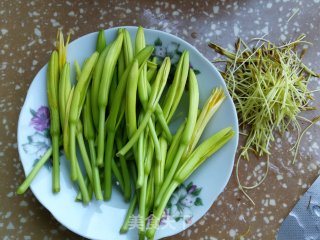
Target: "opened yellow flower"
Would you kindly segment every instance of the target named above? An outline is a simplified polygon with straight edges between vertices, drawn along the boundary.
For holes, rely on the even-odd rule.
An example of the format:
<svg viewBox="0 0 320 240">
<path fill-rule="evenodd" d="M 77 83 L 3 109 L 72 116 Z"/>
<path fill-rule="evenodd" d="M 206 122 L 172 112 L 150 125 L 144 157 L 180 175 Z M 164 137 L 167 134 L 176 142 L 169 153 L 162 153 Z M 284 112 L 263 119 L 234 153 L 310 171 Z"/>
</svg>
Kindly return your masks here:
<svg viewBox="0 0 320 240">
<path fill-rule="evenodd" d="M 204 105 L 202 110 L 198 117 L 191 139 L 183 157 L 182 162 L 187 158 L 188 158 L 193 151 L 197 144 L 205 128 L 212 117 L 219 108 L 225 98 L 225 96 L 222 88 L 215 88 L 211 93 L 210 97 L 209 97 Z"/>
</svg>

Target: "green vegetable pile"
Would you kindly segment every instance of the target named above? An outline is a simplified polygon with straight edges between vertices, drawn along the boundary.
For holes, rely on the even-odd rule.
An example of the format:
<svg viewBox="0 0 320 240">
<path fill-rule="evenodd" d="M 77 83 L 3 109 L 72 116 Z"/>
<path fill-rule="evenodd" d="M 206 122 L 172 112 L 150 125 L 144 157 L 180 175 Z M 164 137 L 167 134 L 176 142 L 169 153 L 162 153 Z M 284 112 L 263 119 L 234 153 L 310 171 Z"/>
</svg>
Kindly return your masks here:
<svg viewBox="0 0 320 240">
<path fill-rule="evenodd" d="M 225 98 L 222 88 L 214 89 L 203 107 L 199 112 L 199 91 L 196 76 L 190 66 L 188 51 L 184 51 L 178 61 L 173 79 L 168 79 L 172 61 L 167 56 L 160 64 L 155 56 L 150 60 L 155 46 L 146 46 L 143 27 L 139 27 L 136 33 L 135 45 L 133 46 L 128 29 L 119 29 L 116 37 L 111 43 L 106 44 L 104 31 L 99 31 L 95 52 L 85 60 L 82 66 L 75 62 L 76 80 L 73 85 L 70 75 L 70 65 L 67 61 L 67 52 L 69 36 L 65 44 L 62 32 L 58 33 L 57 48 L 52 52 L 47 69 L 47 91 L 51 125 L 50 129 L 52 146 L 37 163 L 17 191 L 20 194 L 24 193 L 45 162 L 52 156 L 53 161 L 52 184 L 52 192 L 59 192 L 60 187 L 59 151 L 62 147 L 67 160 L 70 164 L 70 179 L 78 185 L 79 191 L 76 200 L 88 204 L 93 197 L 97 200 L 110 200 L 112 193 L 112 179 L 116 179 L 122 192 L 125 201 L 130 201 L 130 205 L 120 233 L 128 232 L 130 218 L 137 206 L 139 213 L 139 239 L 153 238 L 164 210 L 174 190 L 188 178 L 206 159 L 221 148 L 235 133 L 230 127 L 222 130 L 207 139 L 198 146 L 198 142 L 206 126 Z M 187 116 L 176 132 L 172 133 L 169 127 L 184 92 L 188 94 L 189 106 Z M 151 213 L 153 216 L 151 222 L 147 227 L 146 220 Z M 77 158 L 77 145 L 82 159 Z M 79 166 L 84 165 L 84 172 Z"/>
</svg>

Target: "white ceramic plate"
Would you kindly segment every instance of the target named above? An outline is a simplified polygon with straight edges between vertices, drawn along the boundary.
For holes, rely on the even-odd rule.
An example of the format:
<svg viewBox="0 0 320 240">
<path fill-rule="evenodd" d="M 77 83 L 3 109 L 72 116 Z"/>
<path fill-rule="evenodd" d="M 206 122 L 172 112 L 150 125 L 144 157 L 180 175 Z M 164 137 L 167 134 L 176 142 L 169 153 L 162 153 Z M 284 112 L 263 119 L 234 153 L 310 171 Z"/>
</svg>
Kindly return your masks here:
<svg viewBox="0 0 320 240">
<path fill-rule="evenodd" d="M 235 108 L 231 99 L 227 92 L 224 81 L 214 66 L 193 47 L 182 39 L 161 31 L 144 29 L 147 43 L 156 45 L 154 53 L 159 57 L 170 55 L 175 61 L 180 51 L 186 49 L 190 52 L 191 65 L 196 69 L 200 92 L 200 105 L 202 105 L 214 86 L 222 86 L 227 94 L 227 98 L 211 121 L 208 125 L 202 137 L 203 140 L 224 127 L 231 126 L 236 132 L 235 136 L 218 152 L 209 159 L 193 173 L 181 188 L 177 189 L 170 201 L 170 206 L 166 210 L 167 215 L 163 220 L 161 225 L 156 234 L 157 239 L 176 234 L 184 230 L 200 219 L 208 210 L 227 184 L 232 171 L 238 139 L 238 123 Z M 120 193 L 114 188 L 111 201 L 105 202 L 92 201 L 87 207 L 75 201 L 77 190 L 70 180 L 69 175 L 69 165 L 62 155 L 61 160 L 61 192 L 54 195 L 51 190 L 51 169 L 49 163 L 42 169 L 31 185 L 31 189 L 42 205 L 46 207 L 59 222 L 72 231 L 82 236 L 92 239 L 137 239 L 137 222 L 132 218 L 129 232 L 122 235 L 118 233 L 129 205 L 124 202 Z M 30 87 L 24 104 L 20 114 L 18 126 L 18 148 L 21 160 L 26 174 L 30 172 L 34 164 L 46 150 L 50 144 L 48 133 L 49 126 L 46 90 L 46 65 L 37 74 Z M 68 52 L 68 62 L 73 63 L 76 59 L 81 64 L 95 49 L 97 33 L 91 33 L 76 40 L 69 45 Z M 108 42 L 116 36 L 117 28 L 105 30 Z M 134 42 L 137 27 L 127 27 Z M 73 66 L 71 70 L 74 77 Z"/>
</svg>

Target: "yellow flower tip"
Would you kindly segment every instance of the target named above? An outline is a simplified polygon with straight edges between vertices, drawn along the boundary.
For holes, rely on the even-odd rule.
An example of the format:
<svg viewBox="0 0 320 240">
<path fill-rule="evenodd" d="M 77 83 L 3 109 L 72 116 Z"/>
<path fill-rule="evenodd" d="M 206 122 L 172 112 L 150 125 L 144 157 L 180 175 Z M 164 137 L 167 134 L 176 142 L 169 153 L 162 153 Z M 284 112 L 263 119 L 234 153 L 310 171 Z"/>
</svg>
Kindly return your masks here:
<svg viewBox="0 0 320 240">
<path fill-rule="evenodd" d="M 62 29 L 58 29 L 57 33 L 56 42 L 56 49 L 59 50 L 61 46 L 61 42 L 63 44 L 64 41 Z"/>
<path fill-rule="evenodd" d="M 207 117 L 212 111 L 216 111 L 217 107 L 219 107 L 221 103 L 222 103 L 225 98 L 224 92 L 222 88 L 218 88 L 213 90 L 208 100 L 208 102 L 204 107 L 206 112 L 205 117 Z"/>
<path fill-rule="evenodd" d="M 58 50 L 59 56 L 59 65 L 60 71 L 66 62 L 67 56 L 67 49 L 70 39 L 70 33 L 68 34 L 66 42 L 65 43 L 63 34 L 62 29 L 58 29 L 57 33 L 56 44 L 55 43 L 57 52 Z"/>
<path fill-rule="evenodd" d="M 67 47 L 70 41 L 71 35 L 69 32 L 67 38 L 66 43 L 66 47 Z"/>
</svg>

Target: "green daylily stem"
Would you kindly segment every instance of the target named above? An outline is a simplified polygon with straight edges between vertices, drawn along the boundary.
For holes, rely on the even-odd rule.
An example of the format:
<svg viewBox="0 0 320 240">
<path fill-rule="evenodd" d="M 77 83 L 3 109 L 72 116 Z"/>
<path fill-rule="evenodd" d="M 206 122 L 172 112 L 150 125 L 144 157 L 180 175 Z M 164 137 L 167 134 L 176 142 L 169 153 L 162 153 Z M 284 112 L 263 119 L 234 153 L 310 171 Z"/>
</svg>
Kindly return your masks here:
<svg viewBox="0 0 320 240">
<path fill-rule="evenodd" d="M 158 207 L 160 203 L 163 196 L 163 195 L 170 184 L 175 173 L 177 169 L 181 158 L 186 148 L 186 146 L 181 144 L 178 149 L 175 155 L 173 162 L 169 171 L 165 178 L 165 179 L 157 195 L 157 198 L 155 202 L 155 206 Z"/>
<path fill-rule="evenodd" d="M 199 98 L 199 92 L 197 80 L 194 73 L 192 69 L 190 69 L 189 74 L 189 108 L 187 121 L 179 142 L 180 142 L 178 149 L 176 153 L 169 171 L 165 178 L 165 180 L 158 194 L 157 198 L 155 202 L 155 206 L 158 206 L 161 200 L 164 193 L 169 186 L 178 167 L 183 154 L 185 151 L 192 136 L 194 128 L 196 124 L 198 110 Z"/>
<path fill-rule="evenodd" d="M 114 149 L 114 145 L 115 131 L 108 131 L 106 143 L 104 163 L 104 198 L 105 200 L 109 200 L 111 198 L 112 188 L 112 165 Z"/>
<path fill-rule="evenodd" d="M 72 87 L 67 100 L 65 115 L 64 128 L 63 133 L 63 137 L 62 142 L 63 140 L 63 145 L 64 153 L 66 157 L 68 160 L 71 159 L 70 155 L 69 132 L 70 134 L 69 125 L 69 116 L 72 99 L 74 90 L 74 87 Z"/>
<path fill-rule="evenodd" d="M 151 112 L 150 110 L 146 112 L 142 121 L 138 128 L 132 136 L 125 146 L 120 149 L 116 155 L 119 157 L 119 156 L 123 156 L 131 149 L 145 129 L 152 115 L 152 110 Z"/>
<path fill-rule="evenodd" d="M 92 169 L 92 173 L 93 187 L 95 195 L 96 200 L 103 200 L 103 196 L 102 193 L 100 180 L 99 169 L 97 165 L 96 164 L 96 154 L 95 150 L 94 141 L 93 139 L 89 139 L 88 141 L 90 153 L 91 165 Z"/>
<path fill-rule="evenodd" d="M 124 183 L 123 178 L 119 169 L 114 159 L 113 159 L 111 164 L 112 171 L 116 179 L 118 180 L 120 188 L 121 188 L 122 192 L 124 192 Z"/>
<path fill-rule="evenodd" d="M 86 94 L 91 78 L 91 72 L 92 72 L 99 55 L 96 51 L 88 58 L 84 64 L 81 74 L 77 83 L 74 90 L 70 108 L 69 117 L 69 127 L 70 133 L 69 131 L 70 138 L 69 143 L 71 167 L 71 179 L 76 181 L 77 175 L 76 166 L 75 162 L 76 162 L 76 145 L 75 141 L 76 133 L 76 127 L 79 121 L 80 116 L 83 106 L 85 102 Z"/>
<path fill-rule="evenodd" d="M 130 200 L 131 194 L 131 185 L 129 172 L 127 164 L 127 160 L 123 157 L 120 157 L 120 163 L 123 180 L 124 186 L 124 198 L 126 201 Z M 121 140 L 118 136 L 116 139 L 117 148 L 120 149 L 122 146 L 123 145 Z"/>
<path fill-rule="evenodd" d="M 77 175 L 77 179 L 80 191 L 81 191 L 82 197 L 82 201 L 84 204 L 88 204 L 90 201 L 89 193 L 86 185 L 84 180 L 79 166 L 78 161 L 75 162 L 76 166 Z"/>
<path fill-rule="evenodd" d="M 96 200 L 103 200 L 102 192 L 101 187 L 99 171 L 98 167 L 96 163 L 96 152 L 94 143 L 95 135 L 94 123 L 93 122 L 91 108 L 91 88 L 89 87 L 88 89 L 84 107 L 83 112 L 83 125 L 84 135 L 89 145 L 90 161 L 92 172 L 92 181 L 93 189 L 95 196 Z"/>
<path fill-rule="evenodd" d="M 76 61 L 75 59 L 74 64 L 76 75 L 76 81 L 78 81 L 80 77 L 81 73 L 81 68 L 77 60 Z"/>
<path fill-rule="evenodd" d="M 130 204 L 124 221 L 122 227 L 121 225 L 120 233 L 127 233 L 129 229 L 129 225 L 132 215 L 133 217 L 134 212 L 137 202 L 137 196 L 135 192 L 134 195 L 130 202 Z"/>
<path fill-rule="evenodd" d="M 157 68 L 150 68 L 149 70 L 148 68 L 147 75 L 147 80 L 150 84 L 154 78 L 157 74 Z M 157 62 L 157 60 L 155 56 L 152 60 L 152 62 L 156 64 Z"/>
<path fill-rule="evenodd" d="M 164 133 L 167 138 L 167 139 L 170 143 L 172 140 L 172 135 L 167 122 L 164 116 L 161 106 L 158 103 L 155 110 L 155 113 L 157 117 L 158 122 L 162 129 Z"/>
<path fill-rule="evenodd" d="M 86 175 L 85 182 L 86 186 L 88 190 L 89 200 L 90 202 L 92 199 L 93 193 L 93 189 L 91 184 L 90 181 L 90 179 L 89 181 L 87 176 Z M 82 193 L 80 190 L 77 195 L 75 200 L 78 201 L 83 201 L 82 197 Z"/>
<path fill-rule="evenodd" d="M 63 131 L 64 127 L 65 115 L 65 111 L 69 94 L 71 90 L 70 75 L 70 67 L 69 63 L 65 63 L 65 64 L 62 69 L 62 71 L 60 75 L 59 86 L 59 111 L 61 128 Z"/>
<path fill-rule="evenodd" d="M 99 108 L 99 125 L 98 130 L 99 128 L 98 135 L 98 140 L 97 164 L 100 168 L 103 164 L 103 160 L 104 148 L 105 147 L 101 147 L 102 144 L 104 146 L 105 136 L 104 132 L 105 118 L 106 109 L 104 108 Z"/>
<path fill-rule="evenodd" d="M 147 65 L 146 64 L 143 68 L 143 69 L 139 76 L 138 83 L 138 92 L 140 101 L 145 109 L 147 105 L 148 101 L 148 94 L 146 82 Z M 138 27 L 137 34 L 136 32 L 135 50 L 135 54 L 138 54 L 144 47 L 145 49 L 145 42 L 144 31 L 142 27 Z"/>
<path fill-rule="evenodd" d="M 145 49 L 145 40 L 144 31 L 143 27 L 139 26 L 136 33 L 135 46 L 134 51 L 136 56 L 144 47 Z"/>
<path fill-rule="evenodd" d="M 134 186 L 136 189 L 137 190 L 138 190 L 135 183 L 137 182 L 137 172 L 136 163 L 135 165 L 134 161 L 129 161 L 128 163 L 131 175 L 134 185 Z"/>
<path fill-rule="evenodd" d="M 76 136 L 78 144 L 82 158 L 86 171 L 86 172 L 91 184 L 92 183 L 93 184 L 92 174 L 92 170 L 91 165 L 87 152 L 83 137 L 81 122 L 79 121 L 77 125 L 77 132 Z"/>
<path fill-rule="evenodd" d="M 53 173 L 52 177 L 53 185 L 53 192 L 55 192 L 56 193 L 60 191 L 60 166 L 59 155 L 55 154 L 53 156 Z M 52 146 L 53 152 L 57 152 L 59 153 L 59 140 L 58 136 L 56 136 L 52 138 Z"/>
<path fill-rule="evenodd" d="M 168 141 L 171 142 L 172 137 L 171 132 L 168 125 L 163 113 L 163 111 L 159 103 L 157 103 L 155 109 L 155 114 L 157 117 L 158 122 L 167 137 Z M 138 85 L 139 88 L 138 88 L 140 95 L 139 93 L 140 100 L 145 111 L 146 109 L 147 111 L 148 104 L 147 106 L 148 95 L 151 91 L 151 87 L 149 82 L 145 81 L 145 84 Z M 157 128 L 156 131 L 158 133 L 160 132 L 160 128 Z M 145 85 L 145 90 L 144 88 L 143 90 L 144 86 Z"/>
<path fill-rule="evenodd" d="M 175 154 L 176 153 L 178 149 L 181 136 L 185 127 L 186 121 L 184 121 L 179 127 L 176 133 L 173 138 L 172 142 L 168 151 L 167 156 L 165 163 L 165 171 L 168 172 L 171 167 Z"/>
<path fill-rule="evenodd" d="M 139 235 L 139 239 L 144 239 L 145 235 L 145 228 L 146 230 L 145 221 L 145 214 L 146 216 L 145 209 L 146 203 L 147 185 L 148 175 L 145 175 L 144 178 L 143 184 L 140 190 L 139 207 L 139 215 L 138 220 L 139 224 L 138 229 Z"/>
<path fill-rule="evenodd" d="M 181 184 L 175 181 L 172 181 L 168 188 L 167 188 L 163 198 L 160 204 L 156 209 L 153 214 L 153 216 L 151 222 L 147 231 L 146 230 L 146 235 L 148 239 L 153 239 L 158 226 L 162 215 L 167 204 L 172 194 L 175 190 L 175 189 Z"/>
<path fill-rule="evenodd" d="M 148 123 L 150 118 L 151 118 L 152 114 L 155 110 L 156 106 L 160 99 L 162 93 L 164 89 L 169 73 L 171 64 L 170 65 L 170 60 L 169 58 L 165 58 L 159 71 L 155 81 L 153 84 L 146 112 L 142 121 L 138 128 L 135 132 L 130 138 L 126 145 L 119 151 L 118 150 L 117 156 L 124 156 L 133 146 L 139 138 L 140 135 L 144 130 Z"/>
<path fill-rule="evenodd" d="M 150 118 L 148 123 L 149 131 L 151 137 L 154 144 L 155 151 L 156 157 L 157 162 L 161 162 L 161 156 L 162 158 L 160 147 L 159 140 L 154 126 L 152 118 Z"/>
<path fill-rule="evenodd" d="M 103 163 L 104 151 L 104 145 L 105 147 L 104 140 L 105 140 L 104 135 L 104 130 L 105 116 L 106 108 L 108 103 L 109 95 L 109 91 L 116 64 L 120 54 L 123 41 L 123 35 L 120 31 L 116 39 L 112 44 L 105 59 L 98 93 L 99 118 L 98 131 L 98 146 L 97 159 L 97 163 L 100 167 Z"/>
<path fill-rule="evenodd" d="M 126 89 L 126 105 L 125 103 L 126 109 L 125 114 L 126 120 L 127 134 L 129 138 L 132 136 L 137 129 L 136 102 L 136 97 L 138 81 L 138 73 L 139 69 L 138 68 L 138 63 L 135 59 L 130 70 L 128 77 Z"/>
<path fill-rule="evenodd" d="M 124 55 L 123 48 L 120 53 L 117 65 L 117 71 L 118 79 L 121 79 L 123 74 L 125 71 L 125 64 Z"/>
<path fill-rule="evenodd" d="M 69 130 L 70 138 L 69 142 L 70 156 L 71 174 L 70 173 L 72 182 L 77 180 L 77 170 L 76 166 L 77 162 L 76 153 L 76 144 L 75 140 L 76 136 L 76 126 L 72 124 L 72 125 L 69 126 Z"/>
<path fill-rule="evenodd" d="M 93 201 L 92 200 L 94 191 L 91 183 L 90 182 L 89 180 L 87 184 L 87 185 L 89 196 L 89 202 Z"/>
<path fill-rule="evenodd" d="M 178 63 L 177 69 L 174 76 L 173 82 L 169 88 L 169 89 L 166 96 L 164 105 L 163 110 L 164 117 L 166 118 L 167 123 L 169 123 L 170 122 L 172 117 L 178 106 L 184 91 L 186 83 L 188 76 L 189 64 L 189 55 L 188 51 L 185 50 L 182 55 Z"/>
<path fill-rule="evenodd" d="M 16 193 L 19 194 L 23 194 L 27 190 L 31 183 L 38 173 L 42 167 L 49 159 L 52 154 L 52 147 L 50 147 L 46 152 L 37 162 L 34 166 L 31 171 L 21 185 L 17 188 Z"/>
<path fill-rule="evenodd" d="M 116 89 L 117 89 L 118 79 L 117 73 L 116 75 L 114 72 L 113 77 L 110 87 L 109 101 L 107 101 L 111 104 L 109 105 L 112 106 L 114 102 Z"/>
<path fill-rule="evenodd" d="M 123 33 L 124 37 L 123 38 L 123 48 L 125 67 L 129 66 L 133 59 L 133 51 L 131 39 L 130 35 L 128 30 L 124 28 L 125 29 L 121 29 Z"/>
<path fill-rule="evenodd" d="M 59 149 L 60 127 L 59 104 L 59 96 L 58 92 L 59 88 L 59 64 L 58 55 L 57 51 L 53 51 L 48 64 L 47 77 L 47 89 L 48 101 L 50 113 L 50 135 L 51 135 L 53 154 L 52 152 L 53 160 L 53 177 L 52 186 L 53 192 L 60 192 L 60 178 Z"/>
<path fill-rule="evenodd" d="M 144 178 L 144 155 L 145 157 L 144 141 L 145 135 L 143 134 L 142 133 L 139 137 L 138 143 L 137 166 L 137 171 L 138 175 L 137 177 L 136 188 L 139 188 L 143 186 Z"/>
<path fill-rule="evenodd" d="M 106 48 L 106 42 L 104 30 L 100 30 L 98 34 L 96 45 L 96 51 L 100 53 Z"/>
<path fill-rule="evenodd" d="M 146 205 L 147 189 L 148 177 L 150 173 L 153 160 L 154 149 L 154 145 L 152 141 L 151 142 L 151 137 L 150 137 L 147 132 L 145 137 L 149 137 L 149 140 L 148 144 L 145 144 L 144 147 L 147 147 L 145 158 L 144 167 L 144 177 L 143 184 L 140 191 L 139 208 L 139 229 L 138 227 L 139 233 L 139 239 L 144 239 L 146 226 L 145 225 L 146 209 Z"/>
<path fill-rule="evenodd" d="M 92 79 L 91 96 L 91 106 L 92 116 L 95 128 L 98 130 L 99 114 L 98 102 L 98 98 L 100 83 L 103 69 L 105 60 L 111 46 L 111 44 L 109 44 L 100 54 L 94 70 Z"/>
<path fill-rule="evenodd" d="M 111 165 L 113 157 L 114 151 L 114 141 L 116 129 L 116 124 L 118 116 L 118 113 L 121 107 L 122 97 L 124 92 L 128 74 L 127 70 L 122 76 L 116 90 L 115 95 L 114 104 L 111 105 L 110 113 L 107 120 L 106 125 L 106 129 L 108 132 L 106 141 L 105 154 L 105 172 L 104 170 L 105 176 L 104 174 L 105 180 L 105 191 L 107 191 L 108 192 L 104 194 L 107 198 L 111 197 L 111 187 L 112 189 L 111 180 Z"/>
<path fill-rule="evenodd" d="M 154 176 L 154 171 L 151 171 L 149 177 L 148 176 L 147 186 L 146 203 L 146 207 L 145 205 L 146 210 L 145 211 L 145 215 L 144 219 L 146 220 L 152 207 L 153 207 L 154 198 L 155 194 L 155 185 L 154 180 L 155 174 Z"/>
<path fill-rule="evenodd" d="M 160 190 L 163 182 L 164 176 L 164 170 L 166 157 L 167 153 L 167 149 L 168 145 L 166 140 L 162 137 L 160 137 L 159 141 L 160 145 L 161 155 L 162 155 L 161 160 L 161 162 L 156 161 L 155 163 L 154 174 L 154 192 L 155 198 L 157 197 L 158 193 Z"/>
<path fill-rule="evenodd" d="M 70 112 L 69 120 L 71 124 L 76 124 L 80 116 L 85 100 L 87 91 L 91 80 L 92 72 L 93 70 L 99 55 L 98 52 L 95 52 L 85 61 L 81 74 L 77 83 L 74 91 L 71 105 Z"/>
</svg>

